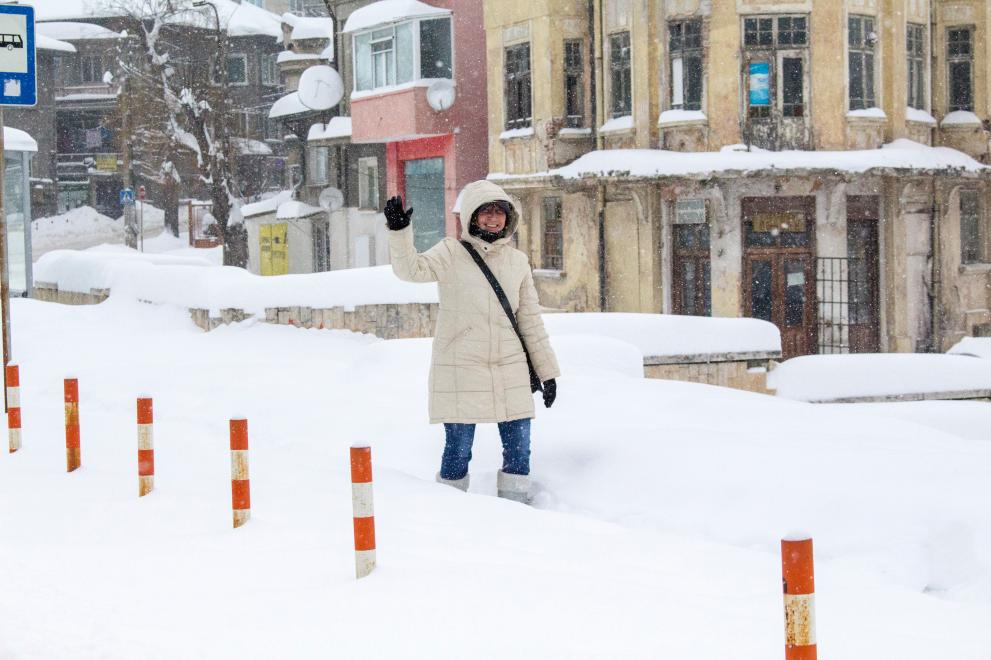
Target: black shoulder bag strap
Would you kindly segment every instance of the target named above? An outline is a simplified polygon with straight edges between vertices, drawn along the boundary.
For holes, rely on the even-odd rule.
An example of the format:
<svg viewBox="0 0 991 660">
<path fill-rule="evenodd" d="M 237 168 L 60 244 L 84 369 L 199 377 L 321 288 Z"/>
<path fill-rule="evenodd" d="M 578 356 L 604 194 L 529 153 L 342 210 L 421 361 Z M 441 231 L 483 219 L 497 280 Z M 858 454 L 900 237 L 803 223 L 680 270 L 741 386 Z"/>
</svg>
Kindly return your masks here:
<svg viewBox="0 0 991 660">
<path fill-rule="evenodd" d="M 535 370 L 526 344 L 518 325 L 516 317 L 512 310 L 509 302 L 500 284 L 483 259 L 470 243 L 466 241 L 460 241 L 474 260 L 493 289 L 521 344 L 526 358 L 529 371 L 531 392 L 542 391 L 542 384 Z"/>
</svg>

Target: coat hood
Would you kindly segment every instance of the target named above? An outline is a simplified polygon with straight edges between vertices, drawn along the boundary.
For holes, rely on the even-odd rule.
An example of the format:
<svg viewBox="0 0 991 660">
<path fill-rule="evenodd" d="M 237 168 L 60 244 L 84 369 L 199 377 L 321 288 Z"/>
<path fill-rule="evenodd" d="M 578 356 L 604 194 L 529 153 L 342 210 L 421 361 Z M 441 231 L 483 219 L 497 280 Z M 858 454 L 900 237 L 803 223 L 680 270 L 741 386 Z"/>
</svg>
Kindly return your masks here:
<svg viewBox="0 0 991 660">
<path fill-rule="evenodd" d="M 478 209 L 488 203 L 496 201 L 503 201 L 508 202 L 511 208 L 510 217 L 507 218 L 505 235 L 494 243 L 499 244 L 508 242 L 509 238 L 515 233 L 519 225 L 521 213 L 519 203 L 499 186 L 487 180 L 479 180 L 466 185 L 459 196 L 461 201 L 460 206 L 460 213 L 465 232 L 467 234 L 471 218 Z M 473 238 L 469 235 L 464 235 L 462 240 L 469 240 Z"/>
</svg>

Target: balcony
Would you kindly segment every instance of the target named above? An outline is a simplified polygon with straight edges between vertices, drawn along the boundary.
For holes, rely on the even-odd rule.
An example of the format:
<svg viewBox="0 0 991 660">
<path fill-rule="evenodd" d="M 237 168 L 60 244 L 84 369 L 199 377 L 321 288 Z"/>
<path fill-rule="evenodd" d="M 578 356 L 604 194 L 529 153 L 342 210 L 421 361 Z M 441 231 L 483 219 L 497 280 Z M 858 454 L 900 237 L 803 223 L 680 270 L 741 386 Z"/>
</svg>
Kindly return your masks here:
<svg viewBox="0 0 991 660">
<path fill-rule="evenodd" d="M 390 91 L 377 90 L 373 93 L 352 96 L 351 104 L 352 120 L 352 143 L 376 143 L 402 141 L 451 133 L 457 125 L 454 120 L 455 114 L 451 110 L 441 111 L 433 110 L 427 100 L 427 87 L 420 85 L 406 85 Z"/>
<path fill-rule="evenodd" d="M 55 90 L 55 100 L 60 108 L 77 107 L 91 108 L 96 107 L 113 107 L 116 103 L 119 90 L 119 86 L 115 84 L 108 84 L 100 82 L 69 85 L 59 84 Z"/>
</svg>

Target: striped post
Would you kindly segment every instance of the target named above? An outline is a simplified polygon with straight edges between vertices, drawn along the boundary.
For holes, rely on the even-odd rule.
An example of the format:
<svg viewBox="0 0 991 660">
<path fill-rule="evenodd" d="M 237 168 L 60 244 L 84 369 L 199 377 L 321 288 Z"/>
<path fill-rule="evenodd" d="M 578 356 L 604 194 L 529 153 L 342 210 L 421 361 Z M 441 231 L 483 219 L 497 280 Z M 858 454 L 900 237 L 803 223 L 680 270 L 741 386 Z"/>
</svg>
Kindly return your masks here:
<svg viewBox="0 0 991 660">
<path fill-rule="evenodd" d="M 151 397 L 138 397 L 136 406 L 137 418 L 137 428 L 139 497 L 145 496 L 154 489 L 154 458 L 153 435 L 153 401 Z"/>
<path fill-rule="evenodd" d="M 6 397 L 8 420 L 9 452 L 14 454 L 21 446 L 21 419 L 19 373 L 18 365 L 10 364 L 5 367 Z"/>
<path fill-rule="evenodd" d="M 66 458 L 67 472 L 73 471 L 81 467 L 80 429 L 79 416 L 79 399 L 78 380 L 74 378 L 65 378 L 64 384 L 65 420 L 66 450 Z"/>
<path fill-rule="evenodd" d="M 250 519 L 250 490 L 248 456 L 248 428 L 246 418 L 230 419 L 231 478 L 232 490 L 233 528 L 237 528 L 245 524 Z"/>
<path fill-rule="evenodd" d="M 811 538 L 793 538 L 782 540 L 781 545 L 784 597 L 786 649 L 786 660 L 817 660 L 817 651 L 815 629 L 814 579 L 813 546 Z"/>
<path fill-rule="evenodd" d="M 371 451 L 368 446 L 350 448 L 354 538 L 355 545 L 356 577 L 360 579 L 370 574 L 376 566 L 375 526 L 374 522 Z"/>
</svg>

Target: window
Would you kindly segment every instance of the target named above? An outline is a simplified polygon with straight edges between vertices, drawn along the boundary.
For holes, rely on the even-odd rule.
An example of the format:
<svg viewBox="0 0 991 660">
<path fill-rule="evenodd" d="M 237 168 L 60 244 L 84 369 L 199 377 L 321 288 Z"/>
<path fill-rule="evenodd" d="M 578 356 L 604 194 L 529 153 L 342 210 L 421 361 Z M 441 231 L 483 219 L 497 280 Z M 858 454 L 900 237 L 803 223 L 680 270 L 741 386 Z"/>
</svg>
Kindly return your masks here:
<svg viewBox="0 0 991 660">
<path fill-rule="evenodd" d="M 452 78 L 453 74 L 452 65 L 451 42 L 451 24 L 449 19 L 424 20 L 420 22 L 420 77 L 425 79 L 436 78 Z"/>
<path fill-rule="evenodd" d="M 907 106 L 914 109 L 926 110 L 926 26 L 917 24 L 907 24 Z"/>
<path fill-rule="evenodd" d="M 671 105 L 672 109 L 702 110 L 703 68 L 702 21 L 698 19 L 689 21 L 670 23 L 669 28 L 669 46 L 671 89 Z"/>
<path fill-rule="evenodd" d="M 584 44 L 583 40 L 565 40 L 564 45 L 565 60 L 564 65 L 565 89 L 565 126 L 572 128 L 583 128 L 585 123 L 584 92 L 584 85 L 585 77 L 584 73 L 583 56 Z"/>
<path fill-rule="evenodd" d="M 278 86 L 280 82 L 279 68 L 277 62 L 277 55 L 273 53 L 261 54 L 260 62 L 261 76 L 261 84 L 267 86 Z"/>
<path fill-rule="evenodd" d="M 102 61 L 102 57 L 98 55 L 92 55 L 88 56 L 82 56 L 79 58 L 80 68 L 80 82 L 85 83 L 97 83 L 102 82 L 104 71 Z"/>
<path fill-rule="evenodd" d="M 247 55 L 239 53 L 233 54 L 227 56 L 226 61 L 227 83 L 234 85 L 245 85 L 248 83 L 247 74 Z"/>
<path fill-rule="evenodd" d="M 289 11 L 298 16 L 322 17 L 327 15 L 327 10 L 323 0 L 289 0 Z"/>
<path fill-rule="evenodd" d="M 876 107 L 875 90 L 874 49 L 877 42 L 873 17 L 851 15 L 848 20 L 849 92 L 849 110 L 855 110 Z"/>
<path fill-rule="evenodd" d="M 630 33 L 628 31 L 611 35 L 609 40 L 610 44 L 609 54 L 611 93 L 611 112 L 613 117 L 629 116 L 632 110 Z"/>
<path fill-rule="evenodd" d="M 405 22 L 358 34 L 353 37 L 355 91 L 364 91 L 411 82 L 418 79 L 453 78 L 453 68 L 451 23 L 449 18 Z"/>
<path fill-rule="evenodd" d="M 245 0 L 246 3 L 258 7 L 263 7 L 263 0 Z"/>
<path fill-rule="evenodd" d="M 542 216 L 543 224 L 541 268 L 546 269 L 563 271 L 563 231 L 561 215 L 561 199 L 557 197 L 543 198 L 543 210 Z"/>
<path fill-rule="evenodd" d="M 531 126 L 531 87 L 530 64 L 530 44 L 526 43 L 506 48 L 505 53 L 505 74 L 506 110 L 506 129 L 524 128 Z"/>
<path fill-rule="evenodd" d="M 379 201 L 379 190 L 378 163 L 376 157 L 367 157 L 358 159 L 359 193 L 359 208 L 366 209 L 378 210 L 380 206 Z"/>
<path fill-rule="evenodd" d="M 309 147 L 310 159 L 308 176 L 310 185 L 322 185 L 328 183 L 328 159 L 329 151 L 328 147 Z"/>
<path fill-rule="evenodd" d="M 807 116 L 807 107 L 804 93 L 807 61 L 808 35 L 807 16 L 779 16 L 775 17 L 754 17 L 743 19 L 744 41 L 747 52 L 748 62 L 745 71 L 747 79 L 747 114 L 748 118 L 767 119 L 772 118 L 772 108 L 780 107 L 780 116 L 788 118 L 802 118 Z"/>
<path fill-rule="evenodd" d="M 960 193 L 961 250 L 961 258 L 963 263 L 978 263 L 986 260 L 985 241 L 985 233 L 983 227 L 980 196 L 978 191 L 972 190 L 965 190 Z"/>
<path fill-rule="evenodd" d="M 971 28 L 950 28 L 947 32 L 947 43 L 949 102 L 948 111 L 973 111 L 973 82 L 972 78 L 973 62 L 973 49 L 972 38 L 973 32 Z"/>
</svg>

